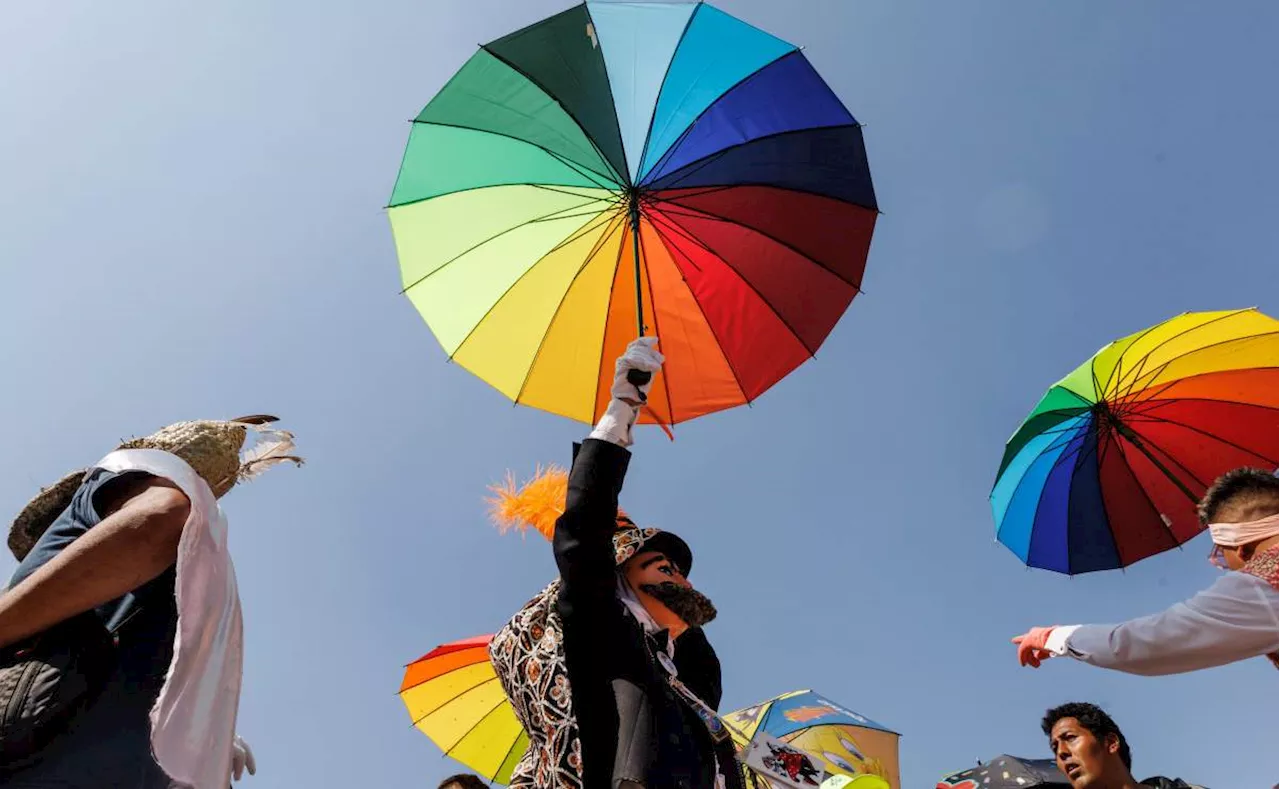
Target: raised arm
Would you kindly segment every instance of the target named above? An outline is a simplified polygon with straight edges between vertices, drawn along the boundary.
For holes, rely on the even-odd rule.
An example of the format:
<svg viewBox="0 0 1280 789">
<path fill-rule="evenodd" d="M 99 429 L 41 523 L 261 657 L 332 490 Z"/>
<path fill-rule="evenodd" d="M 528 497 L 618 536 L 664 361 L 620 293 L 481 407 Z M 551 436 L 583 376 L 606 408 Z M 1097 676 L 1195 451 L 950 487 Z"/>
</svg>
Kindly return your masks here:
<svg viewBox="0 0 1280 789">
<path fill-rule="evenodd" d="M 606 441 L 588 438 L 576 452 L 569 478 L 565 512 L 557 521 L 553 541 L 554 552 L 561 579 L 560 597 L 562 613 L 567 617 L 615 600 L 616 573 L 611 536 L 616 527 L 618 499 L 630 458 L 629 450 Z"/>
<path fill-rule="evenodd" d="M 582 615 L 589 610 L 615 610 L 619 605 L 616 598 L 616 568 L 611 538 L 617 526 L 618 498 L 630 459 L 631 431 L 652 382 L 652 375 L 661 369 L 663 358 L 654 348 L 657 338 L 643 338 L 633 342 L 616 362 L 610 403 L 590 437 L 576 451 L 569 477 L 565 512 L 557 522 L 553 539 L 553 547 L 561 579 L 560 606 L 562 615 L 568 617 Z M 648 383 L 632 383 L 636 371 L 650 374 Z"/>
</svg>

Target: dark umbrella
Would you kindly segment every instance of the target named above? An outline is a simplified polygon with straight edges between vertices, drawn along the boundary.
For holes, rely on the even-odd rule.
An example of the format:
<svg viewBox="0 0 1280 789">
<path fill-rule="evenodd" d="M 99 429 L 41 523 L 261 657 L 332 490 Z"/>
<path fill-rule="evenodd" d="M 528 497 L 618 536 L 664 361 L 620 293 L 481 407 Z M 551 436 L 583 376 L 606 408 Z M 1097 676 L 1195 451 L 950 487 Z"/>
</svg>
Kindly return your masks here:
<svg viewBox="0 0 1280 789">
<path fill-rule="evenodd" d="M 1069 787 L 1069 783 L 1052 760 L 1023 759 L 1006 755 L 1001 755 L 970 769 L 947 776 L 937 783 L 936 789 L 1025 789 L 1029 787 Z"/>
</svg>

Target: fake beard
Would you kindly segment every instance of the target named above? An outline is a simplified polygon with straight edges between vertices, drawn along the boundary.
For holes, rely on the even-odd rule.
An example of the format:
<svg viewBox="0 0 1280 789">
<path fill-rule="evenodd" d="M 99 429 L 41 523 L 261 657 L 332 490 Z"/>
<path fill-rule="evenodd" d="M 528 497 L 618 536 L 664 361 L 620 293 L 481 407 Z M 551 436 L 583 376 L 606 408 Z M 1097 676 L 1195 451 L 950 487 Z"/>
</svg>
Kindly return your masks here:
<svg viewBox="0 0 1280 789">
<path fill-rule="evenodd" d="M 643 584 L 640 589 L 660 602 L 687 625 L 693 627 L 700 627 L 714 620 L 717 614 L 716 608 L 707 596 L 692 588 L 684 587 L 671 582 L 664 582 L 660 584 Z"/>
</svg>

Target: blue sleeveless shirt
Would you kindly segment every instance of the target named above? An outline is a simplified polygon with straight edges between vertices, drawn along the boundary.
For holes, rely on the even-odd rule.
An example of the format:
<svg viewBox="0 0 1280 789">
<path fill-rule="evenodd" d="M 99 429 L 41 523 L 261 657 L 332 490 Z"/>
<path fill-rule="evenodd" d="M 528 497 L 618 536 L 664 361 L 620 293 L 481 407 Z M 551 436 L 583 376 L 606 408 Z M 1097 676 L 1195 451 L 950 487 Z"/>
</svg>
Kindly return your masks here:
<svg viewBox="0 0 1280 789">
<path fill-rule="evenodd" d="M 174 566 L 155 579 L 95 610 L 106 627 L 116 632 L 118 664 L 101 696 L 72 719 L 64 732 L 23 765 L 9 765 L 3 783 L 10 789 L 116 787 L 123 789 L 167 789 L 172 784 L 151 756 L 149 712 L 162 688 L 172 655 L 177 619 Z M 140 472 L 109 472 L 99 469 L 90 472 L 75 494 L 71 504 L 45 532 L 19 566 L 9 584 L 10 588 L 24 580 L 84 533 L 100 523 L 98 494 L 111 482 Z"/>
</svg>

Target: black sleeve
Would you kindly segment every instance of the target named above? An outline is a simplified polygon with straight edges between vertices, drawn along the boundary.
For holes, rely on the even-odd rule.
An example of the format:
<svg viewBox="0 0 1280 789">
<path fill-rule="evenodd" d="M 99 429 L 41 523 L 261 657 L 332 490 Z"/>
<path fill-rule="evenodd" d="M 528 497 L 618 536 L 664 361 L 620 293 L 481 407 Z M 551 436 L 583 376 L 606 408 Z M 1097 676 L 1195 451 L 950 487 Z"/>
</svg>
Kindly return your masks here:
<svg viewBox="0 0 1280 789">
<path fill-rule="evenodd" d="M 718 710 L 722 695 L 721 668 L 717 655 L 707 639 L 704 631 L 698 627 L 690 627 L 675 641 L 675 662 L 680 680 L 701 699 L 712 708 Z"/>
<path fill-rule="evenodd" d="M 569 477 L 565 512 L 557 521 L 552 543 L 561 581 L 559 604 L 561 615 L 567 620 L 621 609 L 616 594 L 616 571 L 612 540 L 616 525 L 618 499 L 631 455 L 626 449 L 605 441 L 588 438 L 576 451 Z"/>
</svg>

